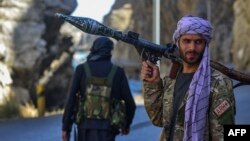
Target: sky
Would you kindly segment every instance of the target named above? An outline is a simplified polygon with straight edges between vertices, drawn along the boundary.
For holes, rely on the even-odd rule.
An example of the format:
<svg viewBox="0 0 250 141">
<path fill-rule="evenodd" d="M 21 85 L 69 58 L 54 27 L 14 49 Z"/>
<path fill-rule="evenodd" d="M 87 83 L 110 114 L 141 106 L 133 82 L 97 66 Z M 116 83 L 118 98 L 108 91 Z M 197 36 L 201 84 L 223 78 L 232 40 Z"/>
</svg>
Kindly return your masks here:
<svg viewBox="0 0 250 141">
<path fill-rule="evenodd" d="M 111 7 L 113 4 L 115 0 L 77 0 L 78 4 L 77 8 L 75 10 L 72 14 L 74 16 L 86 17 L 91 18 L 100 22 L 102 22 L 103 16 L 104 16 L 109 12 Z"/>
</svg>

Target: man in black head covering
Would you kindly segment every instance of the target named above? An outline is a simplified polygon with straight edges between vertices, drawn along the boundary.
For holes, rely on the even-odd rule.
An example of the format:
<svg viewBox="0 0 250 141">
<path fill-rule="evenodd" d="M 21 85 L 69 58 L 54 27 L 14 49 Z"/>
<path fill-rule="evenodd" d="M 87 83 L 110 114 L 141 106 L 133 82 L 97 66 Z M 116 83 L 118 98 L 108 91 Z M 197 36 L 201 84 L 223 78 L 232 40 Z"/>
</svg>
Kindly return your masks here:
<svg viewBox="0 0 250 141">
<path fill-rule="evenodd" d="M 129 133 L 130 126 L 132 122 L 136 108 L 134 100 L 132 96 L 124 70 L 121 68 L 112 64 L 111 61 L 111 52 L 113 49 L 113 42 L 109 38 L 105 37 L 98 37 L 94 42 L 90 50 L 90 53 L 87 58 L 87 62 L 84 63 L 77 66 L 74 75 L 69 92 L 68 100 L 66 105 L 65 110 L 63 117 L 62 136 L 63 141 L 66 141 L 71 131 L 72 125 L 75 121 L 77 123 L 78 133 L 78 141 L 114 141 L 116 135 L 120 133 L 125 135 Z M 109 116 L 104 116 L 108 114 L 104 111 L 108 111 L 110 112 L 102 102 L 93 103 L 88 101 L 92 95 L 90 97 L 90 93 L 96 94 L 98 90 L 104 90 L 98 94 L 103 95 L 108 94 L 110 99 L 123 100 L 125 101 L 126 117 L 126 122 L 122 128 L 115 127 L 112 123 Z M 95 82 L 99 84 L 103 82 L 105 85 L 100 88 L 96 85 L 91 88 L 90 82 Z M 80 98 L 78 98 L 77 94 L 81 95 L 79 107 L 76 101 Z M 92 107 L 87 104 L 82 103 L 92 103 Z M 96 99 L 100 99 L 99 97 L 95 97 L 95 101 Z M 103 98 L 99 101 L 105 101 Z M 101 81 L 106 80 L 108 81 Z"/>
<path fill-rule="evenodd" d="M 87 58 L 88 61 L 105 60 L 110 60 L 111 58 L 111 52 L 113 49 L 113 43 L 109 38 L 105 37 L 100 37 L 96 39 L 93 44 L 90 51 L 91 51 L 91 52 Z"/>
</svg>

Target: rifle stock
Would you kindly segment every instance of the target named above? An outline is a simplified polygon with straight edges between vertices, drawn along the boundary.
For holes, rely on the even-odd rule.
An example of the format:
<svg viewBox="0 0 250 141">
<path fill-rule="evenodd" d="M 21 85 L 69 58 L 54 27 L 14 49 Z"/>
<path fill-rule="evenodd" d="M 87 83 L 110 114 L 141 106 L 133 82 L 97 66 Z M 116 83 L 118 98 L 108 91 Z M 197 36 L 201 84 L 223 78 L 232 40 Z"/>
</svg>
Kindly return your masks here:
<svg viewBox="0 0 250 141">
<path fill-rule="evenodd" d="M 170 71 L 169 76 L 171 79 L 175 79 L 177 75 L 177 73 L 181 65 L 179 62 L 173 61 L 172 60 L 172 65 Z"/>
<path fill-rule="evenodd" d="M 92 19 L 88 18 L 81 17 L 77 17 L 65 15 L 58 13 L 54 15 L 60 19 L 61 19 L 70 23 L 84 32 L 95 35 L 98 35 L 110 37 L 127 43 L 130 44 L 134 45 L 143 60 L 150 60 L 151 62 L 156 64 L 157 61 L 163 56 L 166 58 L 171 59 L 173 63 L 172 62 L 172 67 L 169 75 L 171 78 L 175 78 L 178 70 L 182 61 L 179 56 L 179 52 L 177 46 L 173 44 L 168 44 L 165 46 L 158 45 L 146 40 L 139 37 L 139 34 L 134 32 L 130 31 L 127 33 L 122 33 L 121 31 L 117 31 L 106 26 Z M 250 76 L 246 74 L 228 68 L 217 62 L 213 61 L 211 61 L 211 67 L 221 72 L 231 78 L 247 84 L 250 84 Z"/>
<path fill-rule="evenodd" d="M 210 60 L 210 63 L 211 67 L 212 67 L 217 70 L 221 72 L 231 78 L 239 81 L 246 84 L 250 84 L 250 76 L 246 74 L 240 72 L 233 69 L 230 69 L 219 63 L 212 60 Z"/>
</svg>

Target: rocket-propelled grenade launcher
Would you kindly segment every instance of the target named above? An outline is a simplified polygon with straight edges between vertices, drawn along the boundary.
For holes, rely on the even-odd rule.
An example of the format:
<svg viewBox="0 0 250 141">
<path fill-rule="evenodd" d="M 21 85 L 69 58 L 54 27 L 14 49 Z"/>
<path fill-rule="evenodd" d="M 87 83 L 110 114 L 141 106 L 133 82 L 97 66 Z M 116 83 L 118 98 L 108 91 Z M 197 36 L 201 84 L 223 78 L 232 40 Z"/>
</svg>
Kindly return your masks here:
<svg viewBox="0 0 250 141">
<path fill-rule="evenodd" d="M 180 62 L 179 54 L 177 46 L 173 44 L 168 44 L 165 46 L 158 45 L 148 41 L 139 37 L 139 34 L 131 31 L 127 32 L 129 33 L 124 33 L 120 31 L 117 31 L 106 26 L 94 20 L 89 18 L 79 17 L 70 16 L 57 13 L 56 14 L 57 17 L 66 21 L 70 23 L 84 32 L 91 34 L 96 35 L 104 36 L 113 38 L 117 40 L 120 40 L 129 44 L 131 44 L 135 46 L 138 52 L 144 61 L 145 60 L 149 60 L 153 63 L 156 64 L 157 61 L 163 56 L 167 58 L 175 61 Z"/>
<path fill-rule="evenodd" d="M 104 36 L 113 38 L 117 40 L 120 40 L 129 44 L 134 45 L 142 59 L 143 60 L 148 60 L 155 64 L 156 64 L 159 59 L 163 56 L 167 58 L 172 60 L 172 62 L 174 62 L 169 76 L 172 78 L 175 78 L 179 66 L 182 62 L 182 60 L 179 55 L 178 47 L 175 45 L 170 43 L 165 46 L 160 45 L 156 44 L 144 39 L 140 38 L 138 33 L 130 31 L 128 33 L 124 33 L 120 31 L 117 31 L 106 26 L 92 19 L 83 17 L 78 17 L 66 15 L 58 13 L 56 13 L 55 16 L 63 20 L 68 22 L 78 28 L 84 32 L 95 35 Z M 234 87 L 237 87 L 243 85 L 249 85 L 250 83 L 250 76 L 246 74 L 228 68 L 217 62 L 211 60 L 211 67 L 223 73 L 233 79 L 237 80 L 241 82 Z"/>
</svg>

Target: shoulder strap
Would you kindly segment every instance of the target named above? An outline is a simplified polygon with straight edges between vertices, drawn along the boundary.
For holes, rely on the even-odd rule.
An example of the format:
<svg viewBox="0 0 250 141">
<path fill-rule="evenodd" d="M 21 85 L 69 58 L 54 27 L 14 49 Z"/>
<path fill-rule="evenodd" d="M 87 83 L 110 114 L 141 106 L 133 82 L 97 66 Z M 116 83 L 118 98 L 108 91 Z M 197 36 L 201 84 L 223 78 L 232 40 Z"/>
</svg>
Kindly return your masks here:
<svg viewBox="0 0 250 141">
<path fill-rule="evenodd" d="M 113 79 L 117 69 L 117 66 L 113 65 L 112 66 L 110 73 L 109 72 L 107 79 L 108 77 L 107 81 L 107 84 L 111 86 L 112 86 Z"/>
<path fill-rule="evenodd" d="M 112 86 L 113 79 L 117 69 L 117 66 L 114 65 L 113 64 L 110 72 L 106 78 L 107 78 L 107 84 L 110 86 Z M 88 78 L 85 80 L 89 81 L 87 80 L 91 78 L 91 73 L 88 63 L 87 62 L 82 65 L 84 65 L 84 69 L 86 74 L 86 78 Z"/>
<path fill-rule="evenodd" d="M 83 64 L 84 66 L 84 68 L 86 75 L 87 78 L 91 77 L 91 73 L 88 63 L 87 62 Z"/>
</svg>

